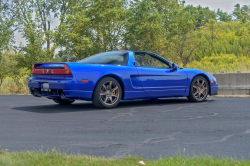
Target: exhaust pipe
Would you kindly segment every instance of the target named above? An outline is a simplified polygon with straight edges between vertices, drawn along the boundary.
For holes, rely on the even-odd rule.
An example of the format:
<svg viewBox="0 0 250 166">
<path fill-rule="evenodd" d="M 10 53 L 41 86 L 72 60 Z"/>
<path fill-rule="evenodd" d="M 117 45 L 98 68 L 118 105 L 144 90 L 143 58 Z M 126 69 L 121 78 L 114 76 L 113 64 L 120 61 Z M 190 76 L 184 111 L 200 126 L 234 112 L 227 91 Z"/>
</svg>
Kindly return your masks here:
<svg viewBox="0 0 250 166">
<path fill-rule="evenodd" d="M 73 99 L 67 98 L 66 98 L 64 93 L 62 91 L 61 95 L 60 95 L 62 100 L 70 100 L 71 101 Z"/>
<path fill-rule="evenodd" d="M 32 90 L 32 95 L 35 97 L 42 97 L 34 94 L 37 92 L 34 90 Z"/>
<path fill-rule="evenodd" d="M 61 96 L 61 99 L 66 99 L 65 96 L 66 95 L 62 92 L 60 96 Z"/>
</svg>

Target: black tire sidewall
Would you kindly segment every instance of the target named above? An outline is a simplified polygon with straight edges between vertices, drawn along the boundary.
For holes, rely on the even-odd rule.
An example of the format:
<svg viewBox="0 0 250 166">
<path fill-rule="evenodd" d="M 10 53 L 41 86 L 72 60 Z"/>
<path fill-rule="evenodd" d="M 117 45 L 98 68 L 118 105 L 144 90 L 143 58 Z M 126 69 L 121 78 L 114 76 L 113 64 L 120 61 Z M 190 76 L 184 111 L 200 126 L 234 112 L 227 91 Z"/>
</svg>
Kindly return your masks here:
<svg viewBox="0 0 250 166">
<path fill-rule="evenodd" d="M 93 97 L 92 101 L 95 106 L 99 108 L 112 108 L 116 107 L 119 103 L 121 99 L 122 95 L 122 91 L 120 83 L 115 79 L 111 77 L 105 77 L 101 79 L 98 83 L 94 91 Z M 108 81 L 112 81 L 118 86 L 119 92 L 119 97 L 116 103 L 112 105 L 106 105 L 101 99 L 100 92 L 102 85 L 106 82 Z"/>
</svg>

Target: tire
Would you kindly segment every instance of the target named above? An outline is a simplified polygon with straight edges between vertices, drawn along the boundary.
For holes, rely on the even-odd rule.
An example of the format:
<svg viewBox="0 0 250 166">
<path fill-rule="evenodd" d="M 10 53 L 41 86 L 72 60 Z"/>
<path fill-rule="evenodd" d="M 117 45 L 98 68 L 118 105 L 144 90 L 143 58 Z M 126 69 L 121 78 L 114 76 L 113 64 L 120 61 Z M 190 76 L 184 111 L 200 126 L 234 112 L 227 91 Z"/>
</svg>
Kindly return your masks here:
<svg viewBox="0 0 250 166">
<path fill-rule="evenodd" d="M 111 77 L 105 77 L 98 82 L 94 91 L 92 99 L 92 102 L 96 107 L 101 108 L 112 108 L 116 107 L 119 103 L 121 99 L 122 94 L 122 90 L 120 85 L 118 81 L 115 79 Z M 111 88 L 110 86 L 111 84 Z"/>
<path fill-rule="evenodd" d="M 56 103 L 62 105 L 68 105 L 72 104 L 75 100 L 59 99 L 51 99 Z"/>
<path fill-rule="evenodd" d="M 209 91 L 209 84 L 205 78 L 201 76 L 198 76 L 194 78 L 190 86 L 188 99 L 193 102 L 201 102 L 205 101 L 208 95 Z"/>
</svg>

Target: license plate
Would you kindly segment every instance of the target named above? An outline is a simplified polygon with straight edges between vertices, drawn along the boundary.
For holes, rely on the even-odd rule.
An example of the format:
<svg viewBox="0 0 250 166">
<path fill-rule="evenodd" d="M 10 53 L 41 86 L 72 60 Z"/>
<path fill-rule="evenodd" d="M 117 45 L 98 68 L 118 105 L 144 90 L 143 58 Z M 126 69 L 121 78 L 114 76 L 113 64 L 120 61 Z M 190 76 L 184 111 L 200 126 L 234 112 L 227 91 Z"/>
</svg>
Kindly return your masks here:
<svg viewBox="0 0 250 166">
<path fill-rule="evenodd" d="M 49 89 L 49 83 L 43 83 L 42 86 L 43 89 Z"/>
</svg>

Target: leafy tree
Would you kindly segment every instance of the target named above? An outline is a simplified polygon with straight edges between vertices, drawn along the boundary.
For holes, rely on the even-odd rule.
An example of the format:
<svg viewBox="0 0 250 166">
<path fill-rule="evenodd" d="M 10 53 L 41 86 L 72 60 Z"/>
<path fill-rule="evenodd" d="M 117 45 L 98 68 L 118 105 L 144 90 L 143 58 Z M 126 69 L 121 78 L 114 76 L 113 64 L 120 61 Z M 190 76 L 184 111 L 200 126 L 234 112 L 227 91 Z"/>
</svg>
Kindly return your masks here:
<svg viewBox="0 0 250 166">
<path fill-rule="evenodd" d="M 143 1 L 136 1 L 131 3 L 129 11 L 129 16 L 127 20 L 126 19 L 126 23 L 125 46 L 124 44 L 125 49 L 130 48 L 128 49 L 135 50 L 147 50 L 152 52 L 161 53 L 164 46 L 165 45 L 162 37 L 164 32 L 163 25 L 162 16 L 158 10 L 156 8 L 154 1 L 151 1 L 145 0 Z"/>
<path fill-rule="evenodd" d="M 240 4 L 237 4 L 233 7 L 235 7 L 233 14 L 236 18 L 236 20 L 243 22 L 246 22 L 248 19 L 248 22 L 250 18 L 249 11 L 250 10 L 249 6 L 245 5 L 242 7 L 240 7 Z"/>
<path fill-rule="evenodd" d="M 232 16 L 226 12 L 223 12 L 223 11 L 219 9 L 217 10 L 218 20 L 222 22 L 227 22 L 232 21 Z"/>
<path fill-rule="evenodd" d="M 130 3 L 129 10 L 125 25 L 124 42 L 124 48 L 134 50 L 147 50 L 158 54 L 166 58 L 170 55 L 168 51 L 169 39 L 170 38 L 169 31 L 171 27 L 171 21 L 170 16 L 172 12 L 183 7 L 177 0 L 157 0 L 159 1 L 153 0 L 137 0 Z"/>
<path fill-rule="evenodd" d="M 66 16 L 62 15 L 61 20 L 64 20 L 56 30 L 55 37 L 55 41 L 59 47 L 66 48 L 58 53 L 62 57 L 66 60 L 74 61 L 100 52 L 112 50 L 117 50 L 121 41 L 121 36 L 124 30 L 124 26 L 123 23 L 126 17 L 125 2 L 127 1 L 121 0 L 108 0 L 104 1 L 100 0 L 91 0 L 87 1 L 83 1 L 76 4 L 73 8 L 72 13 Z"/>
<path fill-rule="evenodd" d="M 185 10 L 183 11 L 188 11 L 190 15 L 196 19 L 196 28 L 198 28 L 205 25 L 210 19 L 212 19 L 216 20 L 216 14 L 213 10 L 212 12 L 208 7 L 203 8 L 203 7 L 199 5 L 200 6 L 195 7 L 192 5 L 187 5 L 189 6 L 185 6 Z"/>
<path fill-rule="evenodd" d="M 56 10 L 56 5 L 54 0 L 12 0 L 8 1 L 4 0 L 5 10 L 8 14 L 15 22 L 15 24 L 20 33 L 26 33 L 29 31 L 34 31 L 34 26 L 38 29 L 42 31 L 43 31 L 44 38 L 46 42 L 47 53 L 50 54 L 51 58 L 53 58 L 53 47 L 51 48 L 52 43 L 51 42 L 52 32 L 50 28 L 51 23 L 54 18 L 52 15 L 53 11 L 55 13 L 57 9 Z M 27 36 L 29 35 L 23 35 L 25 36 L 23 37 Z M 37 24 L 35 25 L 32 24 Z"/>
<path fill-rule="evenodd" d="M 1 57 L 1 53 L 4 49 L 8 48 L 9 44 L 13 42 L 13 29 L 12 31 L 13 25 L 13 20 L 10 20 L 2 18 L 2 11 L 0 7 L 0 55 Z"/>
<path fill-rule="evenodd" d="M 12 31 L 13 24 L 13 20 L 8 20 L 1 17 L 5 15 L 2 12 L 2 7 L 0 4 L 0 87 L 1 87 L 3 80 L 7 75 L 8 73 L 8 68 L 6 63 L 6 59 L 5 61 L 3 53 L 4 50 L 8 50 L 9 44 L 13 42 L 13 29 Z"/>
<path fill-rule="evenodd" d="M 173 57 L 174 58 L 172 58 L 174 62 L 179 61 L 183 64 L 184 67 L 192 60 L 194 51 L 199 47 L 201 43 L 199 39 L 201 38 L 199 31 L 195 31 L 197 25 L 197 21 L 190 11 L 183 9 L 179 10 L 177 10 L 170 15 L 171 25 L 170 23 L 171 27 L 169 29 L 171 37 L 170 40 L 170 50 Z"/>
</svg>

